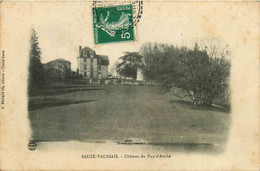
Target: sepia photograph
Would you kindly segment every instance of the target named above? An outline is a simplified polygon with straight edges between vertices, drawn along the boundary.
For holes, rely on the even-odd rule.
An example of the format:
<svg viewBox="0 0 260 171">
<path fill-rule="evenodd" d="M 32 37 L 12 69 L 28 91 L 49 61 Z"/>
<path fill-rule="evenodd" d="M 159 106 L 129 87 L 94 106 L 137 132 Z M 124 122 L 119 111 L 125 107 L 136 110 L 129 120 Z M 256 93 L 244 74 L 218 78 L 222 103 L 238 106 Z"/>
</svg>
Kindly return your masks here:
<svg viewBox="0 0 260 171">
<path fill-rule="evenodd" d="M 106 141 L 112 141 L 118 144 L 137 144 L 166 147 L 174 150 L 220 152 L 226 141 L 231 117 L 230 110 L 230 97 L 229 84 L 230 60 L 228 46 L 218 47 L 213 43 L 220 43 L 219 41 L 207 40 L 208 46 L 199 47 L 197 41 L 191 49 L 185 46 L 180 47 L 165 43 L 143 43 L 138 51 L 129 51 L 121 52 L 122 56 L 115 59 L 113 64 L 106 54 L 99 55 L 96 51 L 87 46 L 78 46 L 78 54 L 75 54 L 76 66 L 75 70 L 71 69 L 72 62 L 61 58 L 54 59 L 46 63 L 41 63 L 41 51 L 36 30 L 32 30 L 28 86 L 29 100 L 28 108 L 32 131 L 32 140 L 37 142 L 46 141 L 61 141 L 76 140 L 84 142 L 95 142 L 106 143 Z"/>
<path fill-rule="evenodd" d="M 12 153 L 2 153 L 0 162 L 5 164 L 0 169 L 9 170 L 10 166 L 20 170 L 55 169 L 76 170 L 80 169 L 93 170 L 155 170 L 191 170 L 257 170 L 259 163 L 259 131 L 255 132 L 259 126 L 258 104 L 259 100 L 257 89 L 259 72 L 254 76 L 249 68 L 256 69 L 259 62 L 259 38 L 251 37 L 259 35 L 259 12 L 258 3 L 251 3 L 146 1 L 140 0 L 110 1 L 61 1 L 17 2 L 5 1 L 1 2 L 1 54 L 2 58 L 1 85 L 2 96 L 1 101 L 1 122 L 5 123 L 2 127 L 3 137 L 19 136 L 20 144 L 14 146 L 22 150 L 28 164 L 7 164 L 7 157 Z M 1 141 L 1 149 L 6 149 L 8 142 L 18 143 L 14 137 Z M 193 158 L 194 168 L 187 164 L 189 157 Z M 241 139 L 246 137 L 245 133 L 252 133 L 255 137 L 247 136 L 247 142 Z M 48 160 L 52 159 L 59 163 L 56 167 Z M 10 136 L 4 130 L 12 130 Z M 247 93 L 248 100 L 241 97 Z M 246 150 L 245 155 L 237 151 Z M 245 86 L 250 81 L 252 86 Z M 242 56 L 248 52 L 249 57 Z M 229 153 L 231 147 L 235 152 Z M 13 127 L 18 130 L 15 134 Z M 202 162 L 209 161 L 208 165 Z M 250 16 L 252 21 L 249 25 Z"/>
</svg>

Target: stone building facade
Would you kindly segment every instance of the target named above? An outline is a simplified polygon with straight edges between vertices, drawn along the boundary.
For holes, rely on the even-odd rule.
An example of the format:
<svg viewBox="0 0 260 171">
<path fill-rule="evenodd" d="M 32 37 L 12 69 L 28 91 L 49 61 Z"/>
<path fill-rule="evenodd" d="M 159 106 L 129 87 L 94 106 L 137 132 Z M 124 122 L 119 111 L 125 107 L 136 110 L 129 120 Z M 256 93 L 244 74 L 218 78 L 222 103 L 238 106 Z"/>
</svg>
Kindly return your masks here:
<svg viewBox="0 0 260 171">
<path fill-rule="evenodd" d="M 80 74 L 86 79 L 106 79 L 108 76 L 108 71 L 109 61 L 108 56 L 102 55 L 97 55 L 95 51 L 88 47 L 81 48 L 83 47 L 79 46 L 79 54 L 77 58 L 77 65 L 78 63 L 77 70 L 78 74 Z"/>
</svg>

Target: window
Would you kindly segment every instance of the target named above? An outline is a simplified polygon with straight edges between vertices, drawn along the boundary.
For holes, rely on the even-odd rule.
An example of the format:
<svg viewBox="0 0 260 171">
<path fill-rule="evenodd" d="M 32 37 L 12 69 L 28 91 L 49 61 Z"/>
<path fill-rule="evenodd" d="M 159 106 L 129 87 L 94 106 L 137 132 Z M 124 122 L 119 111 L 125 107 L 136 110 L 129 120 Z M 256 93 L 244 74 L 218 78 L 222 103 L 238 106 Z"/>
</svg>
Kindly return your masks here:
<svg viewBox="0 0 260 171">
<path fill-rule="evenodd" d="M 98 69 L 101 70 L 101 65 L 98 65 Z"/>
<path fill-rule="evenodd" d="M 84 62 L 86 62 L 86 58 L 84 58 Z"/>
<path fill-rule="evenodd" d="M 84 77 L 88 76 L 87 75 L 86 71 L 85 73 L 84 71 Z"/>
<path fill-rule="evenodd" d="M 91 62 L 93 62 L 93 58 L 91 58 Z"/>
<path fill-rule="evenodd" d="M 83 56 L 87 55 L 86 54 L 86 50 L 83 50 Z"/>
<path fill-rule="evenodd" d="M 93 78 L 93 73 L 92 71 L 90 77 Z"/>
<path fill-rule="evenodd" d="M 84 70 L 88 69 L 87 68 L 86 64 L 85 66 L 84 64 Z"/>
</svg>

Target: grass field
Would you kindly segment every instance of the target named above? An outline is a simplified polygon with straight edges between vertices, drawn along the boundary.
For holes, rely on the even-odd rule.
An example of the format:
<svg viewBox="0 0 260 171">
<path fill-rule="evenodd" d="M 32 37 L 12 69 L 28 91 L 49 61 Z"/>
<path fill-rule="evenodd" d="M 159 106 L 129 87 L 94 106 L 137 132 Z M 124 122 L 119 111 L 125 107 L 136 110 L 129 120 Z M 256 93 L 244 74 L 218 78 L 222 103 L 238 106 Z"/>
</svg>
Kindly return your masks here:
<svg viewBox="0 0 260 171">
<path fill-rule="evenodd" d="M 87 141 L 105 141 L 109 140 L 114 141 L 121 142 L 127 139 L 139 139 L 153 144 L 188 143 L 198 143 L 221 144 L 225 142 L 227 138 L 230 122 L 230 116 L 229 112 L 221 108 L 216 107 L 206 108 L 199 108 L 192 106 L 189 100 L 181 100 L 172 96 L 170 97 L 160 93 L 158 87 L 140 86 L 134 86 L 112 85 L 110 86 L 103 86 L 82 88 L 71 91 L 62 91 L 61 88 L 50 93 L 42 93 L 31 97 L 29 101 L 29 116 L 31 123 L 33 139 L 43 141 L 66 141 L 70 140 Z"/>
</svg>

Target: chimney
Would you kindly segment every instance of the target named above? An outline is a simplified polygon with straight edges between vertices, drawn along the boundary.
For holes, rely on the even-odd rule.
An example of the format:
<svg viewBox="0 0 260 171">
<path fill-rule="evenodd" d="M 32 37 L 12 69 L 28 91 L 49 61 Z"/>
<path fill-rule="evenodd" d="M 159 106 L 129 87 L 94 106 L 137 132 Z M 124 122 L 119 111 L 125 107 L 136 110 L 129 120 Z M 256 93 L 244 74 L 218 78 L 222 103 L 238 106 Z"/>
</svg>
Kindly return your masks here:
<svg viewBox="0 0 260 171">
<path fill-rule="evenodd" d="M 79 46 L 79 52 L 80 54 L 82 50 L 82 46 Z"/>
</svg>

